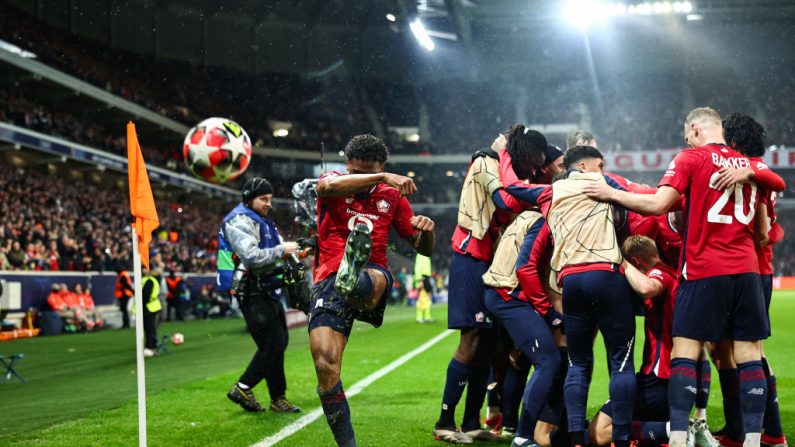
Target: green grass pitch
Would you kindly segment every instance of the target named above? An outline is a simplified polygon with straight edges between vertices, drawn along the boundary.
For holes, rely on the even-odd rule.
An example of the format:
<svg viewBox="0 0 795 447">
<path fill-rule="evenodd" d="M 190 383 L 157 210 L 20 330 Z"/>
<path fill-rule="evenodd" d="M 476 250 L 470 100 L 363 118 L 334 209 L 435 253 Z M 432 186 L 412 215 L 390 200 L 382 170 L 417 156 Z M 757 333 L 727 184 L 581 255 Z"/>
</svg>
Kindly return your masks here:
<svg viewBox="0 0 795 447">
<path fill-rule="evenodd" d="M 133 330 L 121 330 L 97 333 L 22 340 L 0 343 L 0 354 L 26 353 L 17 370 L 30 382 L 24 385 L 15 380 L 0 385 L 0 446 L 137 446 L 137 408 Z M 245 367 L 255 346 L 243 329 L 242 319 L 161 324 L 160 333 L 182 332 L 187 340 L 182 346 L 169 346 L 170 353 L 146 361 L 148 434 L 150 446 L 248 446 L 276 432 L 302 415 L 248 414 L 226 399 L 225 394 Z M 454 333 L 350 399 L 354 426 L 360 446 L 439 446 L 430 432 L 438 415 L 446 367 L 459 338 Z M 348 387 L 444 331 L 446 308 L 437 305 L 433 310 L 437 323 L 416 324 L 413 309 L 388 308 L 385 324 L 378 330 L 357 322 L 343 361 L 343 382 Z M 795 368 L 790 340 L 795 336 L 789 317 L 795 316 L 795 292 L 776 292 L 771 310 L 775 335 L 764 347 L 776 373 L 785 433 L 795 431 Z M 288 397 L 307 412 L 319 406 L 305 327 L 292 331 L 286 358 Z M 330 446 L 334 442 L 323 417 L 277 444 L 287 446 Z M 597 364 L 589 401 L 589 416 L 595 411 L 607 396 L 605 357 L 599 341 L 595 356 Z M 711 427 L 722 426 L 721 396 L 714 368 L 709 413 Z M 264 383 L 254 390 L 261 400 L 268 401 Z M 641 350 L 640 346 L 635 350 L 637 366 Z"/>
</svg>

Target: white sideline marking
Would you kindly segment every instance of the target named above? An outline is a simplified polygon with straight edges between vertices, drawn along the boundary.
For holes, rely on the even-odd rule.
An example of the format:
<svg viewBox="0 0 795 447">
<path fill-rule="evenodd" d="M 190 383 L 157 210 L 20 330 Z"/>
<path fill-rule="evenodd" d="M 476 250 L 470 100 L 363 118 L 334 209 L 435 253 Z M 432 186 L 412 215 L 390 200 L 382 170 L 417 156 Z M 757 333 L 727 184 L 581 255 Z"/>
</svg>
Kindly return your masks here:
<svg viewBox="0 0 795 447">
<path fill-rule="evenodd" d="M 384 367 L 357 382 L 346 391 L 347 398 L 352 398 L 374 382 L 430 348 L 455 331 L 448 329 L 433 338 L 415 349 L 405 354 Z M 253 445 L 251 447 L 269 447 L 290 436 L 313 422 L 323 414 L 322 406 L 313 410 L 294 422 L 285 427 L 275 434 L 264 439 Z"/>
</svg>

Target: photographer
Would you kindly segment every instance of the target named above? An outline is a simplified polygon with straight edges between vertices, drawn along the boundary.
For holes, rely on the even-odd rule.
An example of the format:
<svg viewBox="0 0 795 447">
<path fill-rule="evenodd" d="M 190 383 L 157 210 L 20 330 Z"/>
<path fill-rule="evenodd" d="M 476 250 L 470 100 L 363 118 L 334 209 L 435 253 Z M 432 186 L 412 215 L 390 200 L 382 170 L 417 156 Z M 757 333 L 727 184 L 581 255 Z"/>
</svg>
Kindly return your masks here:
<svg viewBox="0 0 795 447">
<path fill-rule="evenodd" d="M 267 217 L 271 204 L 273 189 L 270 183 L 262 178 L 251 178 L 245 182 L 241 191 L 242 201 L 225 217 L 219 233 L 218 274 L 219 292 L 229 293 L 237 297 L 249 331 L 258 348 L 246 370 L 226 396 L 249 412 L 265 411 L 251 391 L 263 378 L 267 383 L 271 400 L 270 410 L 278 412 L 300 412 L 300 408 L 293 405 L 285 398 L 286 384 L 284 369 L 284 354 L 289 340 L 284 309 L 280 303 L 277 290 L 283 286 L 284 257 L 292 255 L 299 247 L 295 242 L 283 242 L 272 219 Z"/>
</svg>

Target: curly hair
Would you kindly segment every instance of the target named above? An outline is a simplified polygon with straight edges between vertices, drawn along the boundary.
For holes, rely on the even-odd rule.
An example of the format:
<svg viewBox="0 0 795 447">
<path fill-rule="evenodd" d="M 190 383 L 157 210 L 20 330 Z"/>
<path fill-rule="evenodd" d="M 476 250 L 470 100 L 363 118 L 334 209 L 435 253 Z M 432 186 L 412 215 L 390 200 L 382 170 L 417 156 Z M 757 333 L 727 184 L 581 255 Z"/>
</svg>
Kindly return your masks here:
<svg viewBox="0 0 795 447">
<path fill-rule="evenodd" d="M 544 161 L 544 153 L 547 148 L 548 144 L 544 135 L 537 131 L 532 130 L 521 124 L 515 124 L 510 127 L 506 136 L 507 142 L 507 151 L 511 158 L 511 164 L 518 178 L 523 180 L 531 177 L 535 169 L 542 166 Z"/>
<path fill-rule="evenodd" d="M 381 164 L 386 163 L 389 155 L 389 151 L 385 143 L 380 139 L 370 134 L 363 134 L 352 137 L 346 146 L 345 153 L 348 161 L 354 160 L 358 160 L 366 162 L 377 162 Z"/>
<path fill-rule="evenodd" d="M 723 120 L 723 131 L 726 142 L 734 149 L 749 157 L 760 157 L 764 155 L 767 135 L 763 126 L 749 116 L 742 113 L 735 113 Z"/>
</svg>

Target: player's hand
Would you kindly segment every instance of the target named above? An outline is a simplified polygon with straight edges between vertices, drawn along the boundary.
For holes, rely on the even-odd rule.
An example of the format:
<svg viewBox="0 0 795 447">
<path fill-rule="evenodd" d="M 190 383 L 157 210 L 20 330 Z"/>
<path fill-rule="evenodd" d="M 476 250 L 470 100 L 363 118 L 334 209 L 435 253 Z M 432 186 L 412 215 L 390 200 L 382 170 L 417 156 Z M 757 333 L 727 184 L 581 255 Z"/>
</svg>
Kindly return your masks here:
<svg viewBox="0 0 795 447">
<path fill-rule="evenodd" d="M 435 228 L 435 224 L 429 217 L 418 215 L 416 215 L 410 218 L 410 222 L 413 228 L 419 231 L 428 232 L 433 232 Z"/>
<path fill-rule="evenodd" d="M 585 195 L 594 200 L 602 202 L 608 202 L 612 200 L 613 196 L 614 189 L 606 183 L 602 182 L 595 181 L 591 182 L 587 182 L 582 191 Z"/>
<path fill-rule="evenodd" d="M 299 245 L 295 242 L 283 242 L 282 245 L 285 257 L 286 256 L 296 253 L 299 247 Z"/>
<path fill-rule="evenodd" d="M 722 191 L 727 188 L 739 183 L 744 183 L 749 181 L 753 178 L 754 174 L 753 170 L 750 168 L 733 168 L 723 167 L 718 171 L 718 175 L 710 186 L 718 191 Z"/>
<path fill-rule="evenodd" d="M 507 140 L 506 138 L 503 134 L 499 134 L 492 143 L 491 148 L 496 151 L 505 149 L 507 145 Z"/>
<path fill-rule="evenodd" d="M 407 196 L 413 194 L 417 192 L 417 188 L 413 180 L 409 177 L 391 173 L 384 173 L 384 181 L 383 183 L 395 188 L 399 191 L 401 196 Z"/>
</svg>

